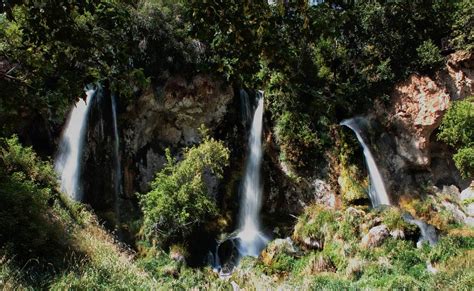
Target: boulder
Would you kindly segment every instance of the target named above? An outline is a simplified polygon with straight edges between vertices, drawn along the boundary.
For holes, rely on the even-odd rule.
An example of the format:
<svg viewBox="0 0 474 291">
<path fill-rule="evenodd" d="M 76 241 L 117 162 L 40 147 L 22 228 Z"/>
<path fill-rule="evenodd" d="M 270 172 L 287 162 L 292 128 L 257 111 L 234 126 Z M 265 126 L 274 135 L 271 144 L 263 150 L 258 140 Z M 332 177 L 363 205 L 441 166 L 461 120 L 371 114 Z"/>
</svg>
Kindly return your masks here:
<svg viewBox="0 0 474 291">
<path fill-rule="evenodd" d="M 271 242 L 265 249 L 261 254 L 260 256 L 263 263 L 270 266 L 274 258 L 275 257 L 279 254 L 284 253 L 290 255 L 296 255 L 299 251 L 296 247 L 291 239 L 292 238 L 287 237 L 286 239 L 277 239 Z"/>
<path fill-rule="evenodd" d="M 461 201 L 470 200 L 474 200 L 474 181 L 472 181 L 470 186 L 465 189 L 460 193 L 460 197 Z"/>
<path fill-rule="evenodd" d="M 314 179 L 311 184 L 314 190 L 314 196 L 316 203 L 320 204 L 325 205 L 331 208 L 335 208 L 336 206 L 336 195 L 331 186 L 329 183 L 323 180 L 319 179 Z"/>
<path fill-rule="evenodd" d="M 375 247 L 380 246 L 383 242 L 390 234 L 388 229 L 387 226 L 382 224 L 374 227 L 370 229 L 368 233 L 363 237 L 361 243 L 362 247 L 367 248 L 371 248 Z"/>
</svg>

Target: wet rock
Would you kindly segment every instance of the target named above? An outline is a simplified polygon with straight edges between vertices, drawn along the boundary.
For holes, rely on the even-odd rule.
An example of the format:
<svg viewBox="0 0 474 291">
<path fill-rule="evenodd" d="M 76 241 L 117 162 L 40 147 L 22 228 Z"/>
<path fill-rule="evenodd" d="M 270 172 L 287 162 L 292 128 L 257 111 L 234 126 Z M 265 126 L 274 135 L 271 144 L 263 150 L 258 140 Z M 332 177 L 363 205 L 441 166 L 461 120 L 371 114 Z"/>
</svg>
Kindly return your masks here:
<svg viewBox="0 0 474 291">
<path fill-rule="evenodd" d="M 383 225 L 376 226 L 370 229 L 368 233 L 363 237 L 361 243 L 362 247 L 369 248 L 380 246 L 386 238 L 390 235 L 387 226 Z"/>
<path fill-rule="evenodd" d="M 402 217 L 406 222 L 417 226 L 419 229 L 421 233 L 419 239 L 417 243 L 417 248 L 421 248 L 422 244 L 425 242 L 429 243 L 430 246 L 433 246 L 437 244 L 438 240 L 438 235 L 436 230 L 434 226 L 427 223 L 421 220 L 417 219 L 414 218 L 411 214 L 407 213 L 402 213 Z"/>
<path fill-rule="evenodd" d="M 460 199 L 463 201 L 468 200 L 474 200 L 474 181 L 472 181 L 470 186 L 463 190 L 460 195 Z"/>
<path fill-rule="evenodd" d="M 228 106 L 234 96 L 232 87 L 224 85 L 222 81 L 207 75 L 198 75 L 189 80 L 177 76 L 169 78 L 160 88 L 150 88 L 139 97 L 137 101 L 129 105 L 119 119 L 127 121 L 123 126 L 123 148 L 126 158 L 134 161 L 137 172 L 135 178 L 139 180 L 137 191 L 146 192 L 148 183 L 153 179 L 156 171 L 162 168 L 165 160 L 164 153 L 166 148 L 171 148 L 174 155 L 179 156 L 183 148 L 196 143 L 200 141 L 199 127 L 204 124 L 208 129 L 213 130 L 219 126 L 228 110 Z"/>
<path fill-rule="evenodd" d="M 452 214 L 454 219 L 459 223 L 464 223 L 465 219 L 466 219 L 466 215 L 461 209 L 459 206 L 450 202 L 444 201 L 443 200 L 441 204 L 445 207 L 444 208 L 447 210 Z"/>
<path fill-rule="evenodd" d="M 220 268 L 219 275 L 224 277 L 230 275 L 233 271 L 239 260 L 238 239 L 231 234 L 228 238 L 226 238 L 219 243 L 217 249 L 217 255 L 220 266 L 215 267 Z"/>
<path fill-rule="evenodd" d="M 335 208 L 336 206 L 336 196 L 335 192 L 331 188 L 330 184 L 323 180 L 319 179 L 315 179 L 312 183 L 312 187 L 313 186 L 316 203 L 320 204 L 325 205 L 331 208 Z"/>
</svg>

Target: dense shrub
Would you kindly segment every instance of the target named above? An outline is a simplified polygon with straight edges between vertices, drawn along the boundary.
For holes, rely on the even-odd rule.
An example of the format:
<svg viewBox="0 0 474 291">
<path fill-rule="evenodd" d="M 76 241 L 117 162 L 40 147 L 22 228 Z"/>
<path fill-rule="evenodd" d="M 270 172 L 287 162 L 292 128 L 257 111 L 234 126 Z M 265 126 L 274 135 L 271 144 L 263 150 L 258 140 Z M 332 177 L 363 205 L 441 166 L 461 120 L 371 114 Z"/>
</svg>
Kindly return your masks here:
<svg viewBox="0 0 474 291">
<path fill-rule="evenodd" d="M 457 151 L 454 157 L 455 162 L 462 175 L 467 178 L 474 176 L 474 164 L 473 160 L 474 154 L 474 97 L 470 97 L 465 100 L 454 102 L 445 115 L 439 129 L 438 138 L 457 149 Z"/>
<path fill-rule="evenodd" d="M 67 240 L 62 236 L 62 227 L 53 215 L 48 205 L 57 194 L 56 176 L 50 164 L 39 159 L 31 148 L 23 147 L 15 136 L 11 138 L 0 138 L 0 230 L 0 248 L 5 247 L 20 259 L 39 257 L 44 258 L 50 257 L 56 251 L 62 240 Z"/>
<path fill-rule="evenodd" d="M 306 239 L 311 239 L 317 241 L 322 248 L 326 241 L 330 241 L 333 235 L 337 229 L 336 217 L 336 213 L 329 209 L 325 209 L 324 206 L 315 204 L 306 208 L 304 213 L 300 216 L 294 230 L 293 237 L 296 241 L 302 242 Z"/>
<path fill-rule="evenodd" d="M 157 173 L 155 180 L 151 183 L 152 191 L 140 196 L 140 202 L 144 216 L 143 228 L 145 237 L 152 240 L 158 239 L 162 243 L 178 239 L 183 240 L 198 226 L 217 214 L 217 209 L 214 199 L 208 192 L 204 179 L 204 175 L 214 175 L 221 178 L 224 167 L 228 164 L 229 151 L 224 147 L 223 143 L 206 137 L 200 145 L 186 149 L 182 160 L 177 162 L 172 158 L 169 149 L 166 153 L 167 163 L 164 169 Z"/>
</svg>

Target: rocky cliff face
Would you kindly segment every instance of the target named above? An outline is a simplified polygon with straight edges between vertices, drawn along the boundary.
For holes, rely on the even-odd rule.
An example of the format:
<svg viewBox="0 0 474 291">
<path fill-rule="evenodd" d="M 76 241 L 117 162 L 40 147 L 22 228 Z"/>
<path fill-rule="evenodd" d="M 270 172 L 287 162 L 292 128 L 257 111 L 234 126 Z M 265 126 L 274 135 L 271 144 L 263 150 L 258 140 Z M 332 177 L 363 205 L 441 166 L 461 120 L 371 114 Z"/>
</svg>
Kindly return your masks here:
<svg viewBox="0 0 474 291">
<path fill-rule="evenodd" d="M 199 75 L 188 81 L 180 77 L 172 77 L 161 87 L 150 89 L 146 92 L 135 102 L 127 107 L 120 119 L 124 121 L 122 130 L 123 134 L 124 171 L 125 175 L 124 184 L 125 194 L 131 197 L 136 190 L 143 192 L 148 190 L 149 182 L 153 179 L 156 172 L 163 167 L 165 160 L 164 152 L 168 146 L 173 153 L 179 156 L 179 152 L 185 147 L 200 141 L 199 128 L 202 124 L 212 131 L 216 129 L 227 113 L 228 106 L 234 95 L 233 89 L 222 82 L 209 76 Z"/>
<path fill-rule="evenodd" d="M 391 103 L 385 106 L 377 105 L 373 113 L 372 122 L 371 141 L 375 152 L 379 159 L 385 179 L 392 196 L 418 190 L 421 185 L 433 184 L 439 186 L 454 184 L 458 187 L 463 189 L 469 185 L 469 181 L 462 180 L 452 160 L 451 149 L 437 140 L 435 135 L 445 113 L 452 102 L 474 94 L 474 54 L 465 52 L 456 52 L 448 57 L 446 67 L 432 76 L 411 75 L 407 80 L 396 85 L 391 96 Z"/>
<path fill-rule="evenodd" d="M 394 131 L 398 154 L 413 165 L 426 166 L 430 164 L 430 143 L 432 134 L 440 124 L 445 113 L 452 101 L 464 98 L 474 93 L 474 57 L 472 53 L 458 52 L 449 56 L 445 69 L 437 73 L 434 77 L 426 76 L 412 75 L 404 82 L 397 85 L 391 97 L 392 101 L 391 105 L 383 112 L 388 114 L 387 124 Z"/>
<path fill-rule="evenodd" d="M 210 76 L 199 75 L 188 81 L 178 76 L 170 78 L 160 87 L 150 88 L 126 106 L 118 98 L 118 125 L 120 140 L 120 153 L 122 165 L 122 173 L 123 189 L 121 197 L 115 198 L 114 179 L 115 166 L 113 125 L 110 92 L 103 90 L 95 100 L 90 115 L 86 142 L 83 180 L 84 184 L 85 202 L 91 205 L 102 218 L 114 225 L 121 220 L 113 210 L 118 205 L 121 217 L 137 214 L 136 192 L 143 193 L 147 192 L 156 172 L 163 168 L 166 161 L 165 154 L 166 148 L 170 148 L 174 156 L 179 159 L 184 148 L 200 141 L 199 128 L 203 124 L 214 134 L 220 127 L 224 119 L 229 113 L 230 104 L 234 96 L 233 88 Z M 208 175 L 205 180 L 211 194 L 216 195 L 219 186 L 215 177 Z M 124 217 L 121 221 L 130 221 L 130 217 Z"/>
</svg>

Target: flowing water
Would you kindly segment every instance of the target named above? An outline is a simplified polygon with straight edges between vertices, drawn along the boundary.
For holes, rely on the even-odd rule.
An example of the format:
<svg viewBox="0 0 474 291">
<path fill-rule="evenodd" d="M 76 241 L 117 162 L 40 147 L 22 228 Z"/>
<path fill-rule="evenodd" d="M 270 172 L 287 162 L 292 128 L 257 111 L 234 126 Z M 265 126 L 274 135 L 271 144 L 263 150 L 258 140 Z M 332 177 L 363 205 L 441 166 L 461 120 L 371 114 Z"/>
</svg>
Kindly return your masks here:
<svg viewBox="0 0 474 291">
<path fill-rule="evenodd" d="M 95 90 L 90 89 L 86 91 L 86 100 L 80 100 L 76 103 L 69 116 L 64 130 L 61 137 L 58 154 L 55 161 L 55 169 L 60 177 L 61 190 L 65 192 L 73 199 L 79 201 L 82 199 L 82 190 L 79 182 L 80 178 L 83 150 L 83 145 L 85 136 L 85 132 L 88 119 L 88 113 L 93 99 L 96 94 Z"/>
<path fill-rule="evenodd" d="M 115 202 L 115 211 L 118 221 L 120 217 L 120 209 L 119 200 L 122 193 L 122 179 L 121 166 L 120 147 L 120 143 L 118 127 L 117 118 L 117 109 L 116 98 L 114 94 L 111 94 L 112 112 L 113 123 L 114 137 L 114 155 L 115 161 L 114 180 Z"/>
<path fill-rule="evenodd" d="M 380 205 L 390 205 L 390 202 L 383 180 L 373 156 L 368 146 L 364 140 L 362 134 L 361 123 L 364 122 L 364 119 L 360 117 L 349 119 L 341 122 L 341 125 L 346 126 L 352 130 L 355 133 L 358 140 L 362 147 L 369 173 L 370 183 L 369 190 L 369 194 L 371 202 L 373 207 L 376 207 Z"/>
<path fill-rule="evenodd" d="M 243 192 L 241 206 L 239 216 L 239 227 L 237 237 L 239 240 L 239 253 L 243 256 L 253 256 L 257 257 L 268 241 L 264 234 L 261 232 L 259 215 L 261 206 L 262 193 L 261 172 L 260 174 L 263 153 L 262 152 L 262 129 L 264 105 L 263 92 L 259 92 L 259 97 L 258 104 L 253 117 L 249 141 L 249 155 L 247 159 L 243 185 Z"/>
<path fill-rule="evenodd" d="M 416 219 L 411 215 L 408 213 L 403 213 L 402 217 L 406 222 L 417 226 L 420 230 L 420 236 L 416 246 L 420 247 L 425 242 L 429 243 L 430 246 L 435 246 L 438 241 L 438 237 L 435 227 L 425 222 L 418 219 Z"/>
</svg>

